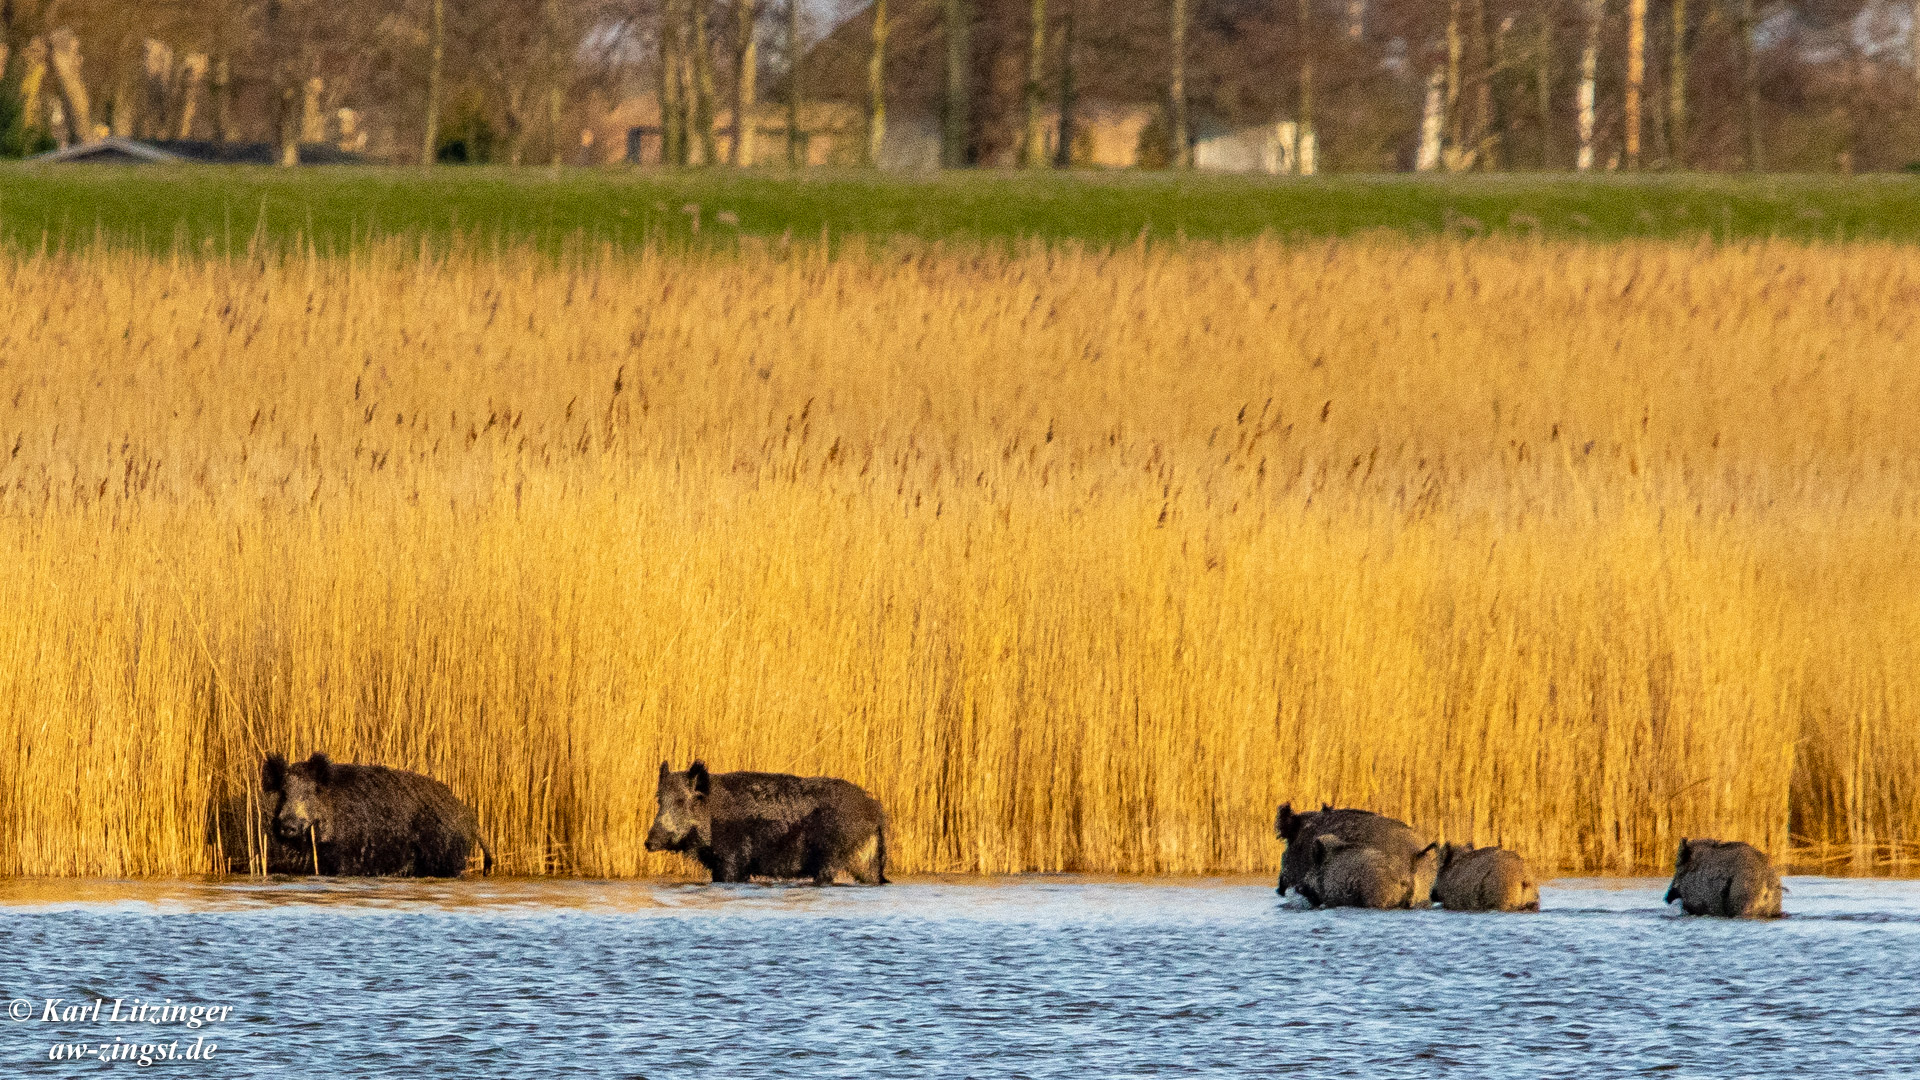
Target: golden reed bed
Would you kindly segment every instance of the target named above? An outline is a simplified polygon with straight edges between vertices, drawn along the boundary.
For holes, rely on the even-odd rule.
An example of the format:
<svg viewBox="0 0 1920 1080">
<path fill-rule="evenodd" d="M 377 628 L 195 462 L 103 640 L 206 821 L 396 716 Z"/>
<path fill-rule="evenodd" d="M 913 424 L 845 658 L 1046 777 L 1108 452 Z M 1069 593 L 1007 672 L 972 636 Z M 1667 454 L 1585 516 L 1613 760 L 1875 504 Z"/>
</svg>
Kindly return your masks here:
<svg viewBox="0 0 1920 1080">
<path fill-rule="evenodd" d="M 1920 251 L 1897 248 L 1363 242 L 1118 252 L 933 250 L 700 257 L 474 253 L 433 260 L 394 243 L 338 258 L 295 253 L 229 261 L 114 254 L 0 260 L 0 874 L 171 875 L 208 870 L 207 803 L 250 782 L 264 750 L 383 762 L 433 773 L 474 804 L 506 872 L 629 875 L 685 870 L 642 849 L 659 761 L 845 775 L 889 806 L 895 871 L 1252 871 L 1276 867 L 1275 803 L 1368 805 L 1452 838 L 1501 842 L 1565 871 L 1664 867 L 1683 834 L 1745 839 L 1830 871 L 1911 870 L 1920 838 Z"/>
</svg>

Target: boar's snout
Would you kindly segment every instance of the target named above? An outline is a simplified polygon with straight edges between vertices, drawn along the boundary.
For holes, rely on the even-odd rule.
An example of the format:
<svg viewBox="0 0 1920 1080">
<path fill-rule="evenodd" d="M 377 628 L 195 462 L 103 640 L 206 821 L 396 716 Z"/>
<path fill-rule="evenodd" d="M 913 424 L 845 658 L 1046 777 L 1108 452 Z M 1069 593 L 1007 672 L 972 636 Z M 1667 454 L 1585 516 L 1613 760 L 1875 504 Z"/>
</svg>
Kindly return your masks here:
<svg viewBox="0 0 1920 1080">
<path fill-rule="evenodd" d="M 645 842 L 645 849 L 650 852 L 659 852 L 669 850 L 673 847 L 673 839 L 661 825 L 657 823 L 650 829 Z"/>
</svg>

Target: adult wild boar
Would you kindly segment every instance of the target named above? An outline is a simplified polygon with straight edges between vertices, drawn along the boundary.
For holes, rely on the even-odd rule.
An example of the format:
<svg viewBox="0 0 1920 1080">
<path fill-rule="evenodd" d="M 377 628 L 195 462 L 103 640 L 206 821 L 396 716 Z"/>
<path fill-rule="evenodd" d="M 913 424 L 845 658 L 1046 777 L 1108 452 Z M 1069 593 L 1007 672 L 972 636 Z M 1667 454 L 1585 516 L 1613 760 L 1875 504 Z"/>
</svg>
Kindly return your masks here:
<svg viewBox="0 0 1920 1080">
<path fill-rule="evenodd" d="M 323 875 L 453 877 L 462 873 L 475 846 L 482 852 L 483 873 L 492 870 L 492 854 L 479 836 L 476 815 L 441 782 L 413 772 L 381 766 L 332 763 L 325 754 L 316 752 L 306 761 L 289 766 L 281 754 L 268 754 L 263 766 L 262 781 L 274 833 L 287 847 L 310 852 L 305 864 Z"/>
<path fill-rule="evenodd" d="M 709 773 L 703 762 L 695 761 L 685 772 L 675 772 L 663 761 L 659 772 L 656 817 L 645 842 L 648 851 L 676 851 L 690 854 L 709 870 L 714 882 L 743 882 L 753 878 L 813 879 L 818 884 L 831 884 L 842 871 L 864 885 L 886 884 L 885 816 L 880 804 L 860 787 L 841 779 L 756 772 Z"/>
<path fill-rule="evenodd" d="M 1351 842 L 1331 833 L 1323 833 L 1314 839 L 1310 867 L 1303 889 L 1319 906 L 1385 909 L 1427 906 L 1414 900 L 1416 877 L 1424 872 L 1430 882 L 1434 848 L 1430 845 L 1409 860 L 1365 844 Z"/>
<path fill-rule="evenodd" d="M 1433 876 L 1433 859 L 1417 865 L 1415 860 L 1425 846 L 1408 825 L 1395 819 L 1368 811 L 1324 805 L 1321 810 L 1295 814 L 1289 803 L 1280 805 L 1275 822 L 1276 835 L 1286 843 L 1277 889 L 1283 897 L 1291 888 L 1317 907 L 1321 902 L 1309 880 L 1316 838 L 1323 835 L 1335 836 L 1351 844 L 1374 848 L 1407 865 L 1414 872 L 1412 906 L 1428 907 Z"/>
<path fill-rule="evenodd" d="M 1438 848 L 1437 874 L 1432 887 L 1432 895 L 1446 911 L 1539 911 L 1539 891 L 1519 854 L 1498 847 L 1478 848 L 1471 844 L 1457 845 L 1449 843 Z"/>
<path fill-rule="evenodd" d="M 1782 889 L 1778 875 L 1761 852 L 1746 843 L 1682 838 L 1677 856 L 1675 873 L 1664 902 L 1680 901 L 1686 914 L 1752 918 L 1778 918 L 1781 914 Z"/>
</svg>

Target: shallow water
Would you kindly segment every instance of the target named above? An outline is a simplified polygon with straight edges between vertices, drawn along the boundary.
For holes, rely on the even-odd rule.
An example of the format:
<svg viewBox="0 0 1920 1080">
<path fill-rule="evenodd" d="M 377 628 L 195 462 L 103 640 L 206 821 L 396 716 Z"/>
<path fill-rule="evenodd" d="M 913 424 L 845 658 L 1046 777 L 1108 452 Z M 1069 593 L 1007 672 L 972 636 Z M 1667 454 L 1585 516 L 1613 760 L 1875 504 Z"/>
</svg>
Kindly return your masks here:
<svg viewBox="0 0 1920 1080">
<path fill-rule="evenodd" d="M 423 1076 L 1086 1077 L 1287 1074 L 1307 1076 L 1733 1076 L 1914 1075 L 1920 1071 L 1920 882 L 1789 878 L 1788 918 L 1771 924 L 1685 918 L 1659 904 L 1665 880 L 1562 881 L 1542 890 L 1542 913 L 1520 915 L 1295 910 L 1275 898 L 1269 882 L 1024 879 L 917 880 L 879 889 L 543 881 L 174 883 L 0 882 L 0 1000 L 26 1003 L 33 1019 L 0 1025 L 0 1075 L 48 1075 L 140 1067 L 135 1061 L 48 1061 L 52 1047 L 177 1046 L 151 1070 L 180 1076 Z M 114 999 L 231 1006 L 230 1017 L 203 1025 L 112 1022 Z M 100 1019 L 43 1020 L 48 999 L 104 1004 Z M 197 1039 L 217 1046 L 212 1058 L 185 1059 Z"/>
</svg>

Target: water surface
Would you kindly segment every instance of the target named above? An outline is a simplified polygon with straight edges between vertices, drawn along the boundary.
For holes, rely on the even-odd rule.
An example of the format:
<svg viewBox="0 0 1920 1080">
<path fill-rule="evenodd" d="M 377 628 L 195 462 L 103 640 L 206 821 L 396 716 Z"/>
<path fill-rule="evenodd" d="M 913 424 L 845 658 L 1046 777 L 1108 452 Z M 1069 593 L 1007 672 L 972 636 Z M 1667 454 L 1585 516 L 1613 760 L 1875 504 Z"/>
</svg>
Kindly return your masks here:
<svg viewBox="0 0 1920 1080">
<path fill-rule="evenodd" d="M 1684 918 L 1660 904 L 1665 880 L 1565 880 L 1543 889 L 1539 915 L 1295 910 L 1273 896 L 1270 882 L 1022 878 L 911 881 L 880 889 L 544 881 L 0 882 L 0 1000 L 28 1003 L 33 1019 L 0 1025 L 0 1074 L 49 1075 L 141 1067 L 117 1046 L 179 1044 L 149 1068 L 168 1075 L 267 1076 L 907 1077 L 1360 1076 L 1911 1076 L 1920 1071 L 1920 882 L 1788 878 L 1787 919 L 1766 923 Z M 113 1001 L 231 1006 L 227 1019 L 200 1025 L 111 1022 Z M 43 1020 L 48 999 L 104 1004 L 101 1019 Z M 94 1047 L 82 1061 L 48 1061 L 53 1046 Z M 184 1060 L 195 1039 L 218 1046 L 211 1059 Z"/>
</svg>

